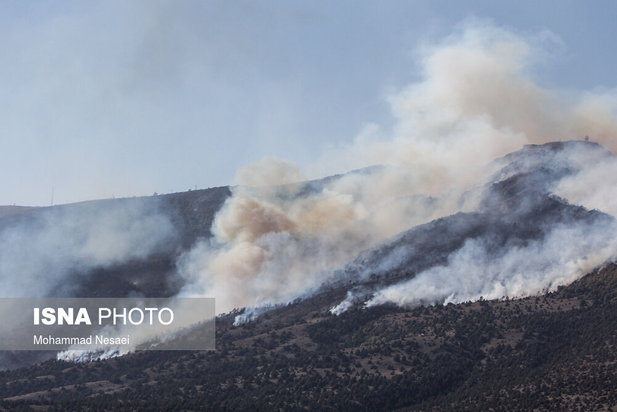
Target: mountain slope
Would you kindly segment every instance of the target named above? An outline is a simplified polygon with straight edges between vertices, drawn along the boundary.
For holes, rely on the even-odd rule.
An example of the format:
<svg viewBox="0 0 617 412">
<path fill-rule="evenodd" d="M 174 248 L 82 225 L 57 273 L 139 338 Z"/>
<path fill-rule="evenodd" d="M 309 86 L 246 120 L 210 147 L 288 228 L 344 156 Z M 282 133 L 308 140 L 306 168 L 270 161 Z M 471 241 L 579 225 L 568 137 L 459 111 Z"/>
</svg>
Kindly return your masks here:
<svg viewBox="0 0 617 412">
<path fill-rule="evenodd" d="M 155 217 L 172 228 L 164 239 L 149 250 L 139 255 L 122 259 L 107 258 L 92 262 L 92 258 L 78 264 L 72 260 L 67 263 L 53 259 L 43 268 L 47 271 L 59 265 L 69 278 L 46 293 L 51 296 L 78 296 L 82 297 L 123 296 L 138 294 L 149 296 L 170 296 L 176 294 L 179 286 L 173 277 L 177 257 L 199 239 L 211 237 L 210 230 L 214 216 L 230 193 L 229 187 L 215 188 L 148 197 L 100 200 L 40 208 L 28 208 L 22 212 L 0 216 L 0 242 L 9 243 L 16 237 L 25 246 L 40 239 L 49 239 L 52 243 L 57 237 L 56 245 L 52 244 L 39 252 L 44 254 L 63 253 L 57 250 L 63 238 L 69 236 L 86 238 L 82 242 L 115 242 L 116 238 L 141 228 L 133 223 Z M 150 231 L 146 235 L 155 234 L 158 229 L 155 225 Z M 138 243 L 126 247 L 139 247 Z M 136 240 L 147 240 L 145 236 Z M 106 246 L 97 243 L 96 247 Z M 32 260 L 40 258 L 33 255 Z"/>
<path fill-rule="evenodd" d="M 458 286 L 467 280 L 477 282 L 466 290 L 453 288 L 420 295 L 415 301 L 400 299 L 406 304 L 443 303 L 447 301 L 464 301 L 482 296 L 501 297 L 517 297 L 552 289 L 568 279 L 558 274 L 566 265 L 575 266 L 595 253 L 595 249 L 611 243 L 616 221 L 612 216 L 596 210 L 587 210 L 555 195 L 551 192 L 564 177 L 575 175 L 581 168 L 579 156 L 599 160 L 613 156 L 600 146 L 586 142 L 557 142 L 544 145 L 530 145 L 495 162 L 499 166 L 496 173 L 481 187 L 475 189 L 478 205 L 473 212 L 459 212 L 410 229 L 381 244 L 362 253 L 342 270 L 329 287 L 351 287 L 348 297 L 335 311 L 339 313 L 351 305 L 364 304 L 381 289 L 396 291 L 397 286 L 403 289 L 420 274 L 425 275 L 417 287 L 441 287 L 440 283 L 451 281 Z M 602 264 L 607 257 L 601 256 L 596 264 Z M 578 246 L 573 246 L 572 241 L 578 236 Z M 556 272 L 551 278 L 544 275 L 550 272 Z M 515 285 L 511 279 L 520 279 Z M 439 276 L 443 279 L 432 281 Z"/>
<path fill-rule="evenodd" d="M 602 409 L 617 405 L 617 373 L 613 366 L 617 358 L 617 266 L 609 265 L 556 292 L 544 296 L 505 301 L 483 301 L 458 305 L 437 306 L 407 310 L 389 306 L 349 311 L 338 317 L 327 312 L 330 299 L 324 295 L 274 310 L 252 323 L 232 328 L 230 318 L 221 318 L 217 326 L 217 350 L 210 352 L 143 352 L 105 361 L 82 364 L 49 361 L 39 366 L 0 374 L 0 406 L 7 408 L 53 404 L 57 407 L 70 409 L 79 405 L 97 408 L 163 408 L 170 407 L 271 410 L 275 408 L 332 408 L 341 410 L 406 408 L 414 410 L 560 409 Z"/>
</svg>

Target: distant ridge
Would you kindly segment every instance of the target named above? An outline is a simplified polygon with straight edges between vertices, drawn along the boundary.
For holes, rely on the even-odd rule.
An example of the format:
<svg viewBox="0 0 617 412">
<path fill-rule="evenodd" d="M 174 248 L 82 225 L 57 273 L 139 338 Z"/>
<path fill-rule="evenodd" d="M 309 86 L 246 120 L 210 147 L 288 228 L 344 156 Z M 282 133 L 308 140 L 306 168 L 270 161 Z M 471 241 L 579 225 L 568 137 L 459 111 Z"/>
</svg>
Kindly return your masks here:
<svg viewBox="0 0 617 412">
<path fill-rule="evenodd" d="M 20 214 L 29 212 L 35 209 L 37 209 L 37 207 L 24 206 L 18 206 L 12 205 L 14 206 L 0 206 L 0 218 L 2 217 Z"/>
</svg>

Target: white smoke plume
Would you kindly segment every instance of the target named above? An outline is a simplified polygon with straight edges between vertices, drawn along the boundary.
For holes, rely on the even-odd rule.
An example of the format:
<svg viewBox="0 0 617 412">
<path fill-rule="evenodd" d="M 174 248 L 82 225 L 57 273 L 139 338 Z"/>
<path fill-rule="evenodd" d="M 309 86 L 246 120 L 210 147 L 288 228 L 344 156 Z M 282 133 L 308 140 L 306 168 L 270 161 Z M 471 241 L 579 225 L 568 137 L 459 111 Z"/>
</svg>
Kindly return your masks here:
<svg viewBox="0 0 617 412">
<path fill-rule="evenodd" d="M 586 166 L 580 173 L 563 179 L 555 190 L 556 194 L 567 199 L 572 203 L 582 205 L 589 209 L 594 209 L 603 211 L 613 216 L 617 216 L 617 161 L 613 158 L 608 157 L 599 161 L 589 162 Z"/>
<path fill-rule="evenodd" d="M 528 246 L 511 248 L 501 257 L 487 251 L 487 246 L 480 241 L 468 240 L 463 247 L 451 255 L 446 265 L 432 268 L 419 274 L 410 280 L 380 289 L 365 305 L 369 307 L 386 303 L 394 303 L 409 307 L 422 305 L 456 303 L 483 299 L 517 298 L 555 290 L 558 286 L 570 283 L 607 261 L 616 257 L 617 247 L 617 226 L 570 225 L 555 228 L 548 237 L 540 242 L 531 242 Z"/>
<path fill-rule="evenodd" d="M 138 199 L 127 199 L 100 203 L 78 204 L 42 209 L 22 220 L 9 224 L 0 231 L 0 281 L 2 285 L 1 293 L 3 297 L 44 297 L 53 294 L 69 294 L 73 282 L 67 278 L 76 273 L 86 274 L 89 269 L 121 263 L 133 259 L 144 258 L 156 251 L 176 234 L 169 217 Z"/>
<path fill-rule="evenodd" d="M 314 170 L 352 170 L 378 164 L 386 167 L 363 170 L 307 186 L 288 184 L 300 179 L 303 173 L 283 161 L 262 162 L 238 173 L 239 182 L 250 186 L 238 186 L 217 216 L 213 228 L 214 240 L 197 246 L 182 259 L 178 269 L 188 283 L 183 293 L 216 296 L 218 310 L 222 312 L 238 307 L 283 302 L 308 293 L 333 276 L 334 271 L 352 259 L 361 251 L 413 226 L 460 211 L 470 211 L 477 207 L 476 189 L 482 186 L 494 170 L 486 167 L 493 159 L 519 149 L 525 144 L 590 137 L 610 149 L 617 149 L 617 98 L 615 93 L 575 93 L 544 88 L 533 79 L 533 65 L 545 57 L 545 45 L 558 41 L 552 35 L 524 36 L 487 24 L 473 22 L 465 25 L 440 43 L 421 47 L 418 51 L 420 79 L 389 98 L 396 123 L 387 130 L 371 124 L 349 147 L 326 153 Z M 398 288 L 381 291 L 371 304 L 388 300 L 405 301 L 405 294 L 432 302 L 438 299 L 462 299 L 534 293 L 573 279 L 591 266 L 613 255 L 604 247 L 583 262 L 575 255 L 566 255 L 560 243 L 580 229 L 563 228 L 553 233 L 545 242 L 515 251 L 494 261 L 482 252 L 483 246 L 470 243 L 452 257 L 449 266 L 432 270 L 430 275 L 442 280 L 433 292 L 419 287 L 428 274 Z M 568 199 L 580 203 L 588 194 L 564 183 L 563 190 L 569 190 Z M 513 262 L 538 264 L 523 274 L 512 269 Z M 469 276 L 454 280 L 457 266 L 464 267 Z M 604 243 L 597 241 L 592 232 L 589 249 Z M 545 265 L 554 258 L 560 263 L 555 266 Z M 438 289 L 448 282 L 452 285 L 448 290 Z M 529 282 L 520 281 L 520 276 L 529 276 Z M 401 297 L 394 297 L 394 291 L 400 289 Z M 603 211 L 612 213 L 614 205 Z"/>
<path fill-rule="evenodd" d="M 89 276 L 92 269 L 103 268 L 134 260 L 144 259 L 165 247 L 177 234 L 170 217 L 149 200 L 136 198 L 91 202 L 45 208 L 35 208 L 19 216 L 5 216 L 2 220 L 0 230 L 0 296 L 17 298 L 52 297 L 73 296 L 79 280 Z M 21 322 L 22 318 L 8 316 L 0 327 L 0 333 L 5 333 Z M 11 356 L 0 352 L 0 369 L 12 364 Z M 87 352 L 82 352 L 82 356 L 87 356 Z"/>
</svg>

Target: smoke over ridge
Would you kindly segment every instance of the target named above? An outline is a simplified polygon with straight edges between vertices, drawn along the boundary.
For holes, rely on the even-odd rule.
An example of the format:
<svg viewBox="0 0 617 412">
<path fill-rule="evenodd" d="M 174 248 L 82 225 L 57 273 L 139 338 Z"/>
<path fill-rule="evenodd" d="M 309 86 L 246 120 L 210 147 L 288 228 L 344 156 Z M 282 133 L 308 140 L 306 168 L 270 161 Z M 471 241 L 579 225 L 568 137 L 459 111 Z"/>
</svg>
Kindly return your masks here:
<svg viewBox="0 0 617 412">
<path fill-rule="evenodd" d="M 580 139 L 587 135 L 607 148 L 615 150 L 617 125 L 615 93 L 585 93 L 578 96 L 545 88 L 533 81 L 532 65 L 545 56 L 545 44 L 557 41 L 549 35 L 525 37 L 485 23 L 468 23 L 440 43 L 421 47 L 418 52 L 421 78 L 389 98 L 396 121 L 390 132 L 369 124 L 350 146 L 327 152 L 313 169 L 324 170 L 333 165 L 347 171 L 377 164 L 384 166 L 307 184 L 294 184 L 306 173 L 283 160 L 265 161 L 250 165 L 238 173 L 238 183 L 251 186 L 238 186 L 216 217 L 213 228 L 214 239 L 200 244 L 182 258 L 178 270 L 188 283 L 182 293 L 217 296 L 217 311 L 224 312 L 237 307 L 282 302 L 311 293 L 323 283 L 336 277 L 336 271 L 360 253 L 405 230 L 437 218 L 478 209 L 483 198 L 483 189 L 501 166 L 491 161 L 528 144 L 559 140 Z M 429 302 L 471 299 L 535 293 L 572 280 L 589 268 L 614 256 L 613 229 L 584 225 L 557 227 L 540 240 L 494 258 L 483 245 L 470 241 L 449 258 L 447 266 L 435 268 L 407 284 L 393 286 L 378 293 L 370 304 L 392 301 L 404 304 L 410 299 Z M 573 154 L 568 160 L 582 172 L 569 175 L 561 184 L 549 188 L 567 200 L 611 213 L 616 211 L 609 182 L 595 178 L 593 190 L 582 179 L 605 173 L 590 166 Z M 580 248 L 562 248 L 563 240 L 586 235 L 587 239 Z M 525 281 L 516 283 L 520 273 L 512 270 L 514 262 L 526 262 Z M 421 281 L 428 277 L 449 290 L 435 291 Z M 616 161 L 602 158 L 602 167 L 613 170 Z M 471 276 L 450 281 L 466 267 Z M 598 155 L 581 149 L 590 160 Z M 557 263 L 549 268 L 543 263 L 554 259 Z M 602 229 L 607 235 L 594 237 Z"/>
<path fill-rule="evenodd" d="M 53 207 L 24 218 L 3 228 L 0 232 L 0 279 L 2 283 L 2 297 L 70 296 L 75 282 L 71 279 L 71 275 L 88 273 L 91 269 L 119 264 L 134 259 L 143 259 L 158 251 L 176 235 L 171 219 L 154 205 L 142 199 L 129 199 L 107 202 Z"/>
<path fill-rule="evenodd" d="M 491 25 L 475 22 L 464 25 L 440 43 L 423 46 L 417 50 L 419 79 L 389 97 L 395 122 L 391 127 L 368 124 L 349 146 L 327 151 L 308 172 L 282 159 L 265 159 L 240 170 L 232 194 L 217 213 L 211 228 L 213 237 L 199 241 L 177 259 L 177 273 L 184 285 L 179 296 L 215 296 L 218 314 L 242 307 L 252 307 L 238 321 L 260 315 L 261 309 L 310 295 L 325 285 L 369 282 L 374 274 L 383 283 L 350 289 L 345 300 L 331 310 L 339 314 L 356 305 L 372 306 L 388 303 L 410 306 L 491 298 L 518 297 L 553 289 L 572 281 L 617 255 L 616 157 L 591 143 L 521 147 L 558 140 L 583 139 L 586 135 L 609 150 L 617 150 L 617 94 L 608 92 L 578 94 L 544 88 L 533 80 L 533 65 L 545 57 L 545 45 L 555 41 L 551 35 L 522 36 Z M 175 236 L 172 220 L 165 212 L 136 203 L 130 207 L 111 206 L 86 216 L 67 209 L 51 210 L 26 227 L 6 227 L 0 234 L 0 276 L 5 296 L 71 294 L 61 287 L 74 271 L 82 273 L 92 268 L 148 257 Z M 307 176 L 332 174 L 333 170 L 352 172 L 307 182 Z M 403 279 L 388 279 L 388 272 L 405 275 Z M 81 355 L 69 351 L 59 356 L 68 359 Z"/>
</svg>

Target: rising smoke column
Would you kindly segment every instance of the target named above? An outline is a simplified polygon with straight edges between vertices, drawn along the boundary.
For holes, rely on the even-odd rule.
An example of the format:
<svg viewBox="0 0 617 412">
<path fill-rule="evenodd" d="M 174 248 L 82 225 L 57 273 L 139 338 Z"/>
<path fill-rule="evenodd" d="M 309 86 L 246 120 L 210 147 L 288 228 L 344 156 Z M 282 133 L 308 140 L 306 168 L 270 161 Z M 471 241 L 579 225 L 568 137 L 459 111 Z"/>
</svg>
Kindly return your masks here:
<svg viewBox="0 0 617 412">
<path fill-rule="evenodd" d="M 332 165 L 349 170 L 378 164 L 384 166 L 320 182 L 310 190 L 292 183 L 304 176 L 301 171 L 284 161 L 264 162 L 250 166 L 237 174 L 247 186 L 238 186 L 217 216 L 213 228 L 214 240 L 200 244 L 180 260 L 179 272 L 189 282 L 183 293 L 216 296 L 219 313 L 238 307 L 283 302 L 307 294 L 333 276 L 334 270 L 352 259 L 361 251 L 413 226 L 460 211 L 472 211 L 478 204 L 477 188 L 482 186 L 493 170 L 485 166 L 494 159 L 530 143 L 574 139 L 589 135 L 610 149 L 617 147 L 614 137 L 617 130 L 616 99 L 613 94 L 573 94 L 544 88 L 533 80 L 532 66 L 546 55 L 544 45 L 552 41 L 550 35 L 522 36 L 489 24 L 473 22 L 462 25 L 455 33 L 438 43 L 419 47 L 417 54 L 421 78 L 389 98 L 396 121 L 389 133 L 374 125 L 367 127 L 353 143 L 341 150 L 326 152 L 315 169 L 332 171 Z M 525 289 L 530 293 L 547 286 L 547 282 L 568 281 L 571 275 L 540 281 L 538 287 Z M 462 251 L 452 258 L 452 264 L 472 263 Z M 552 253 L 553 249 L 537 244 L 533 249 L 541 254 Z M 468 244 L 465 250 L 476 251 L 479 245 Z M 478 293 L 461 294 L 473 299 Z M 494 262 L 495 270 L 500 270 L 499 262 Z"/>
</svg>

